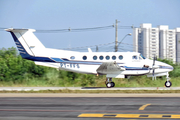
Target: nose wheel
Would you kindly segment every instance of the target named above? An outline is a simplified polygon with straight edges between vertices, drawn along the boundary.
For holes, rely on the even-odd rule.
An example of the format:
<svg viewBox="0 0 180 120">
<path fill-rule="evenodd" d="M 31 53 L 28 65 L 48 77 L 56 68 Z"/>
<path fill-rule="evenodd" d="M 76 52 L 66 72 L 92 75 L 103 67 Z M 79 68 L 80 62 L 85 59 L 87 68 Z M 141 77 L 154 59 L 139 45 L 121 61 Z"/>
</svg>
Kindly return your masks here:
<svg viewBox="0 0 180 120">
<path fill-rule="evenodd" d="M 112 80 L 112 78 L 107 78 L 105 82 L 107 88 L 110 88 L 115 86 L 115 84 Z"/>
<path fill-rule="evenodd" d="M 166 81 L 165 84 L 165 85 L 167 88 L 171 87 L 172 83 L 170 81 Z"/>
</svg>

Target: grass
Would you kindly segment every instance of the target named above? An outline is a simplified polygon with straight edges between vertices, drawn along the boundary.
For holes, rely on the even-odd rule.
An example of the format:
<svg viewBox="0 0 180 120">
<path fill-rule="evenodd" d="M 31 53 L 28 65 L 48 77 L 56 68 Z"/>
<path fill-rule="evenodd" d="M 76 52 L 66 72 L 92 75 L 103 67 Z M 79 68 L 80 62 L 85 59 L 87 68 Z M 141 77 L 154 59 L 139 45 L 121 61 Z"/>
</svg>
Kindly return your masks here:
<svg viewBox="0 0 180 120">
<path fill-rule="evenodd" d="M 40 77 L 30 77 L 32 78 L 26 77 L 25 79 L 21 80 L 16 80 L 10 81 L 12 80 L 4 81 L 0 81 L 0 87 L 106 87 L 105 83 L 106 77 L 107 76 L 98 76 L 98 77 L 94 75 L 80 74 L 68 73 L 64 71 L 59 71 L 55 69 L 50 70 L 52 71 L 47 72 L 44 76 Z M 115 87 L 164 87 L 164 84 L 166 80 L 166 77 L 157 77 L 157 80 L 152 80 L 152 78 L 148 78 L 145 74 L 144 76 L 133 76 L 129 78 L 131 79 L 113 78 L 113 80 L 115 83 Z M 171 77 L 172 87 L 180 87 L 180 77 Z M 73 79 L 73 75 L 77 76 Z"/>
<path fill-rule="evenodd" d="M 14 82 L 10 81 L 0 81 L 0 87 L 106 87 L 105 84 L 106 77 L 104 76 L 102 76 L 98 77 L 94 76 L 91 78 L 89 78 L 86 76 L 80 79 L 81 78 L 78 78 L 74 80 L 72 80 L 68 78 L 64 78 L 65 80 L 59 78 L 54 74 L 49 75 L 47 79 L 47 77 L 42 79 L 35 78 L 31 79 L 26 78 L 25 80 L 18 80 Z M 62 90 L 51 90 L 31 91 L 0 91 L 0 93 L 180 93 L 180 90 L 73 90 L 66 89 Z M 113 78 L 113 80 L 116 84 L 115 88 L 116 87 L 164 87 L 164 82 L 165 84 L 166 78 L 165 77 L 157 78 L 157 80 L 152 80 L 152 78 L 148 78 L 145 76 L 133 76 L 129 79 L 117 79 Z M 171 77 L 172 87 L 180 87 L 180 77 L 173 77 L 172 79 Z"/>
<path fill-rule="evenodd" d="M 105 80 L 106 80 L 105 76 L 98 77 L 94 76 L 93 77 L 93 78 L 89 80 L 88 78 L 84 79 L 82 78 L 78 78 L 74 80 L 69 80 L 67 77 L 65 80 L 61 79 L 54 75 L 53 77 L 53 75 L 48 78 L 44 79 L 45 78 L 39 78 L 27 79 L 19 81 L 18 80 L 14 82 L 12 81 L 0 81 L 0 87 L 106 87 L 105 84 Z M 148 78 L 145 76 L 133 76 L 129 79 L 113 78 L 113 80 L 115 83 L 116 84 L 115 87 L 164 87 L 164 82 L 165 84 L 166 78 L 164 77 L 160 78 L 156 77 L 158 78 L 156 80 L 152 80 L 152 78 Z M 180 77 L 173 77 L 175 78 L 171 78 L 172 86 L 173 87 L 180 87 Z"/>
</svg>

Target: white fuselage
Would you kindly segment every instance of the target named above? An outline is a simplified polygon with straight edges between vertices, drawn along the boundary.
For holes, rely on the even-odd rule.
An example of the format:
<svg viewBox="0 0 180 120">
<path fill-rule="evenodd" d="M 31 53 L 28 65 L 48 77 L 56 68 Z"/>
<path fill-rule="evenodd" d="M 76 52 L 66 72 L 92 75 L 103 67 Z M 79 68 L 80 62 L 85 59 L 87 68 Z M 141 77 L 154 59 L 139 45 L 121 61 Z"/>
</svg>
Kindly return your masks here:
<svg viewBox="0 0 180 120">
<path fill-rule="evenodd" d="M 92 74 L 105 74 L 108 76 L 107 77 L 124 78 L 126 74 L 127 76 L 140 75 L 146 74 L 150 76 L 152 76 L 152 70 L 153 60 L 143 58 L 140 53 L 134 52 L 78 52 L 62 50 L 45 48 L 42 53 L 38 49 L 36 52 L 35 48 L 34 48 L 33 52 L 37 54 L 35 56 L 46 56 L 51 58 L 51 59 L 57 61 L 55 62 L 35 62 L 36 64 L 41 65 L 58 68 L 58 69 L 63 70 L 81 73 Z M 114 62 L 120 66 L 121 67 L 126 69 L 124 70 L 115 71 L 111 71 L 100 73 L 98 73 L 97 70 L 101 64 L 106 62 Z M 166 75 L 166 73 L 173 70 L 173 67 L 167 64 L 162 62 L 156 61 L 156 65 L 158 66 L 162 66 L 164 67 L 160 67 L 155 70 L 155 74 L 161 74 Z M 143 65 L 149 66 L 148 68 Z M 39 51 L 39 55 L 38 55 L 38 51 Z M 44 55 L 41 54 L 44 53 Z"/>
</svg>

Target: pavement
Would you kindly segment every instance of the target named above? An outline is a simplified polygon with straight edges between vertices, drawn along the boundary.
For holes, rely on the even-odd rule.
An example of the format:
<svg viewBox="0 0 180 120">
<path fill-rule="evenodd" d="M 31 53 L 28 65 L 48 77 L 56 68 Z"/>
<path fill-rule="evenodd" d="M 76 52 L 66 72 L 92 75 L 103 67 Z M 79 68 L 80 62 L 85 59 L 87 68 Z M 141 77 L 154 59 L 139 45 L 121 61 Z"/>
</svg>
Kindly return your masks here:
<svg viewBox="0 0 180 120">
<path fill-rule="evenodd" d="M 12 93 L 12 97 L 0 97 L 0 120 L 58 120 L 112 120 L 116 119 L 125 120 L 158 120 L 162 119 L 171 120 L 180 120 L 180 97 L 144 97 L 143 98 L 144 94 L 139 97 L 71 97 L 73 98 L 65 97 L 14 97 Z"/>
<path fill-rule="evenodd" d="M 161 98 L 165 97 L 167 98 L 176 97 L 180 97 L 180 93 L 0 93 L 0 98 L 7 97 L 17 97 L 15 98 L 20 97 L 26 97 L 26 98 L 30 97 L 37 98 L 35 97 L 42 98 L 50 97 L 51 98 L 55 97 L 58 98 L 56 97 L 65 98 L 63 97 L 70 98 L 77 98 L 81 97 L 94 98 L 100 98 L 104 97 L 109 98 L 115 97 L 122 98 L 126 97 L 133 98 L 137 97 L 142 98 L 144 97 L 149 98 L 154 97 L 154 98 L 158 97 L 156 98 Z"/>
</svg>

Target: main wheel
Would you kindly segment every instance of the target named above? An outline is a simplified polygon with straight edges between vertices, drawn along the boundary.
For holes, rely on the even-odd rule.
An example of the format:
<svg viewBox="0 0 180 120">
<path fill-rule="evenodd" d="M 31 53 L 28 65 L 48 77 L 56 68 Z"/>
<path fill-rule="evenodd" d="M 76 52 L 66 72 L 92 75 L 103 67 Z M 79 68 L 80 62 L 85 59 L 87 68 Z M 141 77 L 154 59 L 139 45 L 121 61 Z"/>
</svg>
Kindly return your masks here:
<svg viewBox="0 0 180 120">
<path fill-rule="evenodd" d="M 111 82 L 109 82 L 106 84 L 107 88 L 111 88 L 112 86 L 111 87 Z"/>
<path fill-rule="evenodd" d="M 111 82 L 111 87 L 114 87 L 115 85 L 115 83 L 113 82 Z"/>
<path fill-rule="evenodd" d="M 167 88 L 171 87 L 172 83 L 170 81 L 166 81 L 165 84 L 165 85 Z"/>
</svg>

